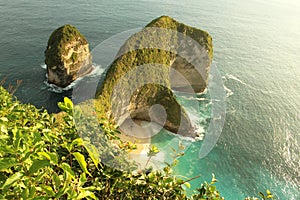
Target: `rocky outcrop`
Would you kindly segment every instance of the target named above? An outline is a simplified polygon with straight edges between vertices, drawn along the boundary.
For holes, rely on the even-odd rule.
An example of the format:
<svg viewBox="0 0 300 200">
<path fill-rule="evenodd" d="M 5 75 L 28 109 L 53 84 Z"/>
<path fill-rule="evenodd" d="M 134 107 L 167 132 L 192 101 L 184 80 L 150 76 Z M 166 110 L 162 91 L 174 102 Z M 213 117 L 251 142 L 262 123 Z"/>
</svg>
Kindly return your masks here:
<svg viewBox="0 0 300 200">
<path fill-rule="evenodd" d="M 204 91 L 207 86 L 208 82 L 209 69 L 213 58 L 213 54 L 212 37 L 205 31 L 198 29 L 194 27 L 188 26 L 175 20 L 167 16 L 163 16 L 156 19 L 149 23 L 146 27 L 156 27 L 169 29 L 174 30 L 177 34 L 173 34 L 172 37 L 177 37 L 172 40 L 173 52 L 176 52 L 176 57 L 170 62 L 172 63 L 170 67 L 183 76 L 183 78 L 188 81 L 187 85 L 185 81 L 183 81 L 171 72 L 170 79 L 172 90 L 188 92 L 190 85 L 193 89 L 192 93 L 193 92 L 199 93 Z"/>
<path fill-rule="evenodd" d="M 178 134 L 192 137 L 196 136 L 187 113 L 184 109 L 178 102 L 172 90 L 176 90 L 185 91 L 192 88 L 193 92 L 202 92 L 206 87 L 209 68 L 212 58 L 212 51 L 211 38 L 208 33 L 182 24 L 167 16 L 163 16 L 154 20 L 150 23 L 141 31 L 131 36 L 120 49 L 114 62 L 110 65 L 103 82 L 96 95 L 98 102 L 98 106 L 107 113 L 107 117 L 120 125 L 129 118 L 139 120 L 152 121 L 162 125 L 165 129 Z M 186 80 L 181 81 L 179 77 Z M 176 76 L 179 72 L 180 76 Z"/>
<path fill-rule="evenodd" d="M 45 63 L 47 67 L 48 82 L 56 85 L 60 87 L 66 87 L 72 82 L 79 77 L 84 75 L 88 73 L 92 70 L 92 59 L 89 48 L 89 44 L 85 38 L 74 26 L 68 25 L 64 25 L 53 32 L 49 38 L 47 48 L 45 52 Z"/>
</svg>

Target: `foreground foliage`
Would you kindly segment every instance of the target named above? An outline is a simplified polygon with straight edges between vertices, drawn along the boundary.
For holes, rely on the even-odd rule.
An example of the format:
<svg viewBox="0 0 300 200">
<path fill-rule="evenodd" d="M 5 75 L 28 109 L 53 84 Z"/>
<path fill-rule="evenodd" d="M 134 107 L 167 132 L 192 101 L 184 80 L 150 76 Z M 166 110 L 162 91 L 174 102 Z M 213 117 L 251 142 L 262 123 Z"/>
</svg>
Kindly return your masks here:
<svg viewBox="0 0 300 200">
<path fill-rule="evenodd" d="M 47 113 L 47 111 L 38 110 L 34 106 L 20 103 L 5 90 L 0 85 L 0 199 L 188 199 L 182 185 L 188 186 L 187 181 L 179 179 L 172 175 L 171 170 L 175 162 L 167 166 L 163 171 L 141 172 L 133 174 L 128 172 L 122 172 L 111 168 L 103 164 L 97 155 L 87 147 L 85 142 L 79 137 L 74 124 L 72 114 L 72 102 L 67 99 L 58 105 L 66 111 L 55 116 Z M 213 184 L 217 181 L 213 178 L 212 182 L 202 184 L 197 193 L 190 199 L 203 199 L 216 200 L 223 199 Z M 272 196 L 268 193 L 268 198 Z"/>
</svg>

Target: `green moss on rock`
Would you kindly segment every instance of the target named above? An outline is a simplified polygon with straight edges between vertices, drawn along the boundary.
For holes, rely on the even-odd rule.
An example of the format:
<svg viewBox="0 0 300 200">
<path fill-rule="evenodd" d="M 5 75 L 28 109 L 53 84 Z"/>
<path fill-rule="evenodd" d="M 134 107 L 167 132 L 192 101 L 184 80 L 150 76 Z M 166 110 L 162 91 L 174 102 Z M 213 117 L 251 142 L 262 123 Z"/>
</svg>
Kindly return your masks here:
<svg viewBox="0 0 300 200">
<path fill-rule="evenodd" d="M 207 32 L 191 27 L 187 26 L 167 16 L 162 16 L 149 23 L 144 29 L 130 37 L 120 49 L 118 55 L 120 55 L 110 66 L 107 72 L 102 85 L 99 88 L 96 95 L 98 102 L 96 106 L 101 110 L 106 113 L 108 118 L 115 122 L 129 115 L 134 119 L 149 121 L 150 119 L 148 112 L 151 106 L 158 104 L 164 106 L 167 116 L 167 121 L 163 124 L 164 128 L 172 132 L 188 136 L 194 136 L 192 125 L 185 110 L 181 107 L 172 91 L 172 82 L 170 79 L 170 71 L 178 57 L 177 53 L 179 48 L 181 48 L 179 40 L 188 36 L 192 38 L 205 49 L 209 56 L 205 57 L 207 65 L 203 66 L 205 73 L 204 77 L 199 76 L 202 80 L 201 86 L 197 85 L 200 91 L 205 89 L 207 82 L 207 75 L 209 70 L 209 65 L 212 59 L 212 49 L 211 38 Z M 179 64 L 173 68 L 185 71 Z M 154 28 L 164 28 L 171 31 L 164 31 L 161 33 L 159 29 Z M 158 118 L 151 119 L 160 124 L 162 123 Z M 126 99 L 130 98 L 129 105 Z M 146 82 L 155 84 L 142 84 Z M 143 70 L 143 66 L 146 66 Z"/>
<path fill-rule="evenodd" d="M 181 33 L 190 37 L 203 46 L 207 49 L 210 59 L 211 61 L 213 58 L 213 51 L 212 38 L 209 34 L 208 32 L 199 29 L 194 27 L 188 26 L 184 24 L 179 22 L 172 18 L 168 16 L 162 16 L 160 17 L 155 19 L 149 23 L 146 27 L 156 27 L 170 29 L 177 31 Z"/>
</svg>

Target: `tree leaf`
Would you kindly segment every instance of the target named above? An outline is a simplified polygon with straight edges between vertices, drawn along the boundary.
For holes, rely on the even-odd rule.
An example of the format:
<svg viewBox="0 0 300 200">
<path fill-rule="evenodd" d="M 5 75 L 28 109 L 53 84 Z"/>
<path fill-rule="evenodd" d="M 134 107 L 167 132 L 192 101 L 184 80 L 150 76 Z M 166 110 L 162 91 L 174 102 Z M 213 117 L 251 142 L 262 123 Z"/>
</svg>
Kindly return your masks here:
<svg viewBox="0 0 300 200">
<path fill-rule="evenodd" d="M 72 102 L 68 97 L 64 97 L 64 103 L 68 109 L 73 109 L 73 103 Z"/>
<path fill-rule="evenodd" d="M 0 126 L 0 130 L 2 133 L 6 133 L 7 135 L 8 131 L 7 133 L 7 129 L 6 125 L 2 124 Z"/>
<path fill-rule="evenodd" d="M 1 189 L 3 189 L 7 188 L 15 182 L 19 180 L 19 179 L 23 177 L 23 174 L 20 172 L 16 172 L 16 173 L 9 177 L 2 186 Z"/>
<path fill-rule="evenodd" d="M 23 199 L 29 199 L 27 198 L 29 193 L 29 190 L 26 186 L 26 189 L 25 187 L 21 193 L 22 200 Z"/>
<path fill-rule="evenodd" d="M 49 152 L 38 152 L 39 155 L 43 156 L 47 159 L 54 163 L 54 164 L 58 164 L 58 158 L 56 153 L 54 151 L 53 153 Z"/>
<path fill-rule="evenodd" d="M 94 163 L 97 168 L 98 168 L 98 166 L 100 162 L 100 155 L 98 149 L 93 145 L 85 145 L 86 150 L 87 150 L 90 157 Z"/>
<path fill-rule="evenodd" d="M 57 104 L 59 108 L 63 111 L 67 111 L 68 109 L 63 102 L 58 102 Z"/>
<path fill-rule="evenodd" d="M 21 138 L 22 140 L 22 135 L 20 130 L 18 130 L 15 126 L 13 130 L 12 130 L 14 137 L 13 145 L 17 150 L 20 144 Z"/>
<path fill-rule="evenodd" d="M 80 176 L 79 181 L 79 186 L 81 187 L 85 184 L 87 180 L 86 175 L 86 173 L 82 173 Z"/>
<path fill-rule="evenodd" d="M 7 169 L 11 167 L 19 164 L 15 158 L 0 158 L 0 171 L 4 169 Z"/>
<path fill-rule="evenodd" d="M 45 193 L 46 191 L 47 196 L 49 197 L 53 197 L 55 194 L 53 190 L 50 186 L 46 185 L 41 185 L 41 189 L 42 188 Z"/>
<path fill-rule="evenodd" d="M 34 139 L 33 143 L 35 144 L 41 141 L 42 139 L 40 132 L 34 132 L 33 135 Z"/>
<path fill-rule="evenodd" d="M 93 199 L 97 199 L 94 193 L 87 190 L 83 190 L 78 196 L 76 199 L 79 199 L 77 200 L 82 199 L 87 197 L 91 197 Z"/>
<path fill-rule="evenodd" d="M 50 161 L 48 160 L 35 160 L 29 169 L 29 173 L 32 174 L 36 172 L 40 169 L 50 165 Z"/>
<path fill-rule="evenodd" d="M 61 170 L 62 169 L 71 176 L 72 179 L 75 179 L 75 174 L 73 170 L 71 169 L 70 165 L 66 163 L 62 163 L 60 166 Z"/>
<path fill-rule="evenodd" d="M 30 186 L 29 192 L 29 196 L 27 197 L 31 198 L 35 196 L 34 195 L 36 191 L 36 190 L 35 186 Z"/>
<path fill-rule="evenodd" d="M 70 150 L 68 151 L 71 151 L 75 145 L 82 146 L 84 145 L 84 143 L 82 139 L 83 138 L 76 138 L 76 139 L 72 141 Z"/>
<path fill-rule="evenodd" d="M 37 196 L 39 197 L 35 197 L 31 200 L 49 200 L 49 198 L 45 196 Z"/>
<path fill-rule="evenodd" d="M 92 175 L 88 172 L 87 168 L 87 164 L 84 157 L 81 153 L 77 152 L 73 153 L 73 154 L 75 158 L 79 164 L 83 171 L 91 176 Z"/>
<path fill-rule="evenodd" d="M 4 122 L 8 122 L 9 120 L 5 117 L 1 117 L 0 120 Z"/>
<path fill-rule="evenodd" d="M 58 189 L 60 187 L 61 183 L 61 181 L 58 175 L 54 172 L 52 176 L 53 180 L 55 184 L 56 189 Z"/>
<path fill-rule="evenodd" d="M 192 187 L 191 186 L 190 183 L 186 182 L 183 184 L 188 188 Z"/>
<path fill-rule="evenodd" d="M 160 152 L 160 151 L 155 145 L 151 145 L 151 147 L 150 147 L 148 152 L 147 155 L 149 157 L 150 157 L 154 156 Z"/>
<path fill-rule="evenodd" d="M 71 100 L 67 97 L 64 97 L 64 102 L 58 102 L 58 107 L 63 111 L 64 111 L 70 115 L 72 115 L 73 111 L 73 104 Z"/>
</svg>

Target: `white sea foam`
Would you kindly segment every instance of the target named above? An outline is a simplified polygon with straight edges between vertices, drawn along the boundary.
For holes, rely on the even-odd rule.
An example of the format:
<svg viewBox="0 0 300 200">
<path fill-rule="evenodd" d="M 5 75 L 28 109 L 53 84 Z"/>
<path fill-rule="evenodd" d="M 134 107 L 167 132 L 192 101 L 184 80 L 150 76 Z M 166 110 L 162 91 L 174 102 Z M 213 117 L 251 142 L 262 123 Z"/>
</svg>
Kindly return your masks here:
<svg viewBox="0 0 300 200">
<path fill-rule="evenodd" d="M 200 99 L 200 97 L 188 96 L 182 96 L 180 97 L 186 100 L 190 100 L 205 101 L 209 100 L 211 99 L 201 97 Z"/>
<path fill-rule="evenodd" d="M 49 91 L 56 93 L 62 93 L 71 89 L 75 86 L 83 79 L 87 77 L 95 77 L 99 76 L 100 77 L 103 73 L 105 69 L 104 70 L 101 66 L 94 63 L 93 64 L 93 70 L 88 74 L 84 76 L 80 77 L 74 81 L 69 85 L 68 86 L 63 88 L 58 86 L 54 84 L 50 84 L 46 81 L 44 81 L 45 85 L 47 86 Z M 41 68 L 46 69 L 46 65 L 44 64 L 40 64 Z M 46 74 L 46 78 L 47 80 L 48 79 L 47 72 Z"/>
<path fill-rule="evenodd" d="M 252 86 L 246 83 L 235 76 L 231 74 L 226 74 L 225 77 L 225 79 L 229 79 L 237 81 L 244 85 L 245 85 L 253 89 L 257 89 Z"/>
<path fill-rule="evenodd" d="M 186 100 L 192 100 L 201 101 L 205 101 L 210 100 L 209 98 L 199 97 L 199 96 L 207 94 L 208 92 L 207 88 L 205 88 L 205 90 L 203 92 L 194 94 L 195 95 L 181 95 L 185 93 L 183 93 L 176 91 L 174 91 L 175 95 L 179 95 L 181 99 L 182 98 Z"/>
<path fill-rule="evenodd" d="M 259 91 L 266 94 L 274 93 L 270 91 L 261 90 L 263 89 L 256 88 L 253 86 L 247 83 L 235 76 L 231 74 L 224 74 L 226 75 L 221 78 L 224 78 L 226 80 L 233 80 L 238 82 L 242 84 L 243 85 L 247 86 L 247 87 L 252 89 L 255 90 Z"/>
<path fill-rule="evenodd" d="M 48 68 L 47 67 L 45 63 L 41 63 L 43 64 L 40 64 L 40 67 L 44 69 Z"/>
<path fill-rule="evenodd" d="M 233 95 L 234 94 L 233 91 L 224 85 L 224 88 L 226 92 L 226 97 L 229 97 Z"/>
</svg>

